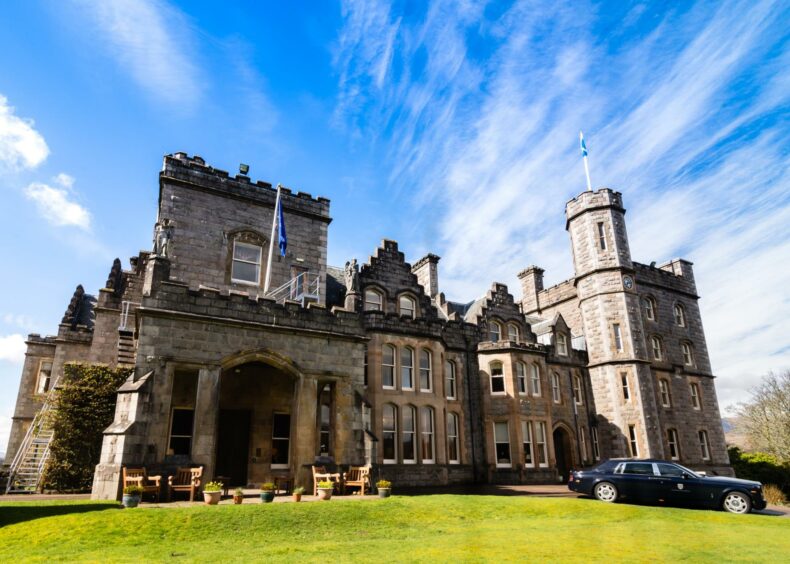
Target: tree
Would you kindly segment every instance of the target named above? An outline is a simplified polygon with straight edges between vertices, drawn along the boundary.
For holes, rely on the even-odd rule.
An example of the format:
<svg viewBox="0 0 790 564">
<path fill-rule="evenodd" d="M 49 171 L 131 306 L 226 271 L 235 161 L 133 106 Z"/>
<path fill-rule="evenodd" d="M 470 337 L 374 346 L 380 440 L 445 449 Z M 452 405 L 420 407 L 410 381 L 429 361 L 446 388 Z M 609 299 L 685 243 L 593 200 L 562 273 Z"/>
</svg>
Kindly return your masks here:
<svg viewBox="0 0 790 564">
<path fill-rule="evenodd" d="M 744 430 L 748 437 L 752 449 L 770 454 L 785 462 L 790 462 L 790 370 L 786 370 L 780 374 L 770 373 L 764 377 L 760 384 L 751 391 L 751 401 L 739 404 L 738 415 Z"/>
</svg>

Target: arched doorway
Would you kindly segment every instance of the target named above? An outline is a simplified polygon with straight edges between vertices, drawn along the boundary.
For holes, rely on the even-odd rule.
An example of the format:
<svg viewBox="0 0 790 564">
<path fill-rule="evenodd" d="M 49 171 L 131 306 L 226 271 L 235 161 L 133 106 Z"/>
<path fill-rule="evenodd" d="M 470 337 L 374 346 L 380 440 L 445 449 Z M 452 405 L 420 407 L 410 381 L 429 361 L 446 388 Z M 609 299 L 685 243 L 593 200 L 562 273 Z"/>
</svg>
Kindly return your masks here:
<svg viewBox="0 0 790 564">
<path fill-rule="evenodd" d="M 562 482 L 567 482 L 571 468 L 573 463 L 571 441 L 570 436 L 566 429 L 559 425 L 553 432 L 553 440 L 557 470 Z"/>
<path fill-rule="evenodd" d="M 293 443 L 296 411 L 295 375 L 257 359 L 225 369 L 221 375 L 216 450 L 216 476 L 227 478 L 230 486 L 243 486 L 247 484 L 268 481 L 277 473 L 290 473 L 295 451 Z"/>
</svg>

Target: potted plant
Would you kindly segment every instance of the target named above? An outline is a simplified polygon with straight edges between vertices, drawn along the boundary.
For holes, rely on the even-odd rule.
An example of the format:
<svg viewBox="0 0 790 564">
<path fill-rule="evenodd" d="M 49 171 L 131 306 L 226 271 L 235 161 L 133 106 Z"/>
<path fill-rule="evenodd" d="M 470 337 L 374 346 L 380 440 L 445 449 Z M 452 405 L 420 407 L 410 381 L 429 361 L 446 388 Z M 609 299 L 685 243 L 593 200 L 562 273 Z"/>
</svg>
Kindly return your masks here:
<svg viewBox="0 0 790 564">
<path fill-rule="evenodd" d="M 300 502 L 303 494 L 304 492 L 304 487 L 299 486 L 294 488 L 292 492 L 293 500 L 296 502 Z"/>
<path fill-rule="evenodd" d="M 234 504 L 240 504 L 243 502 L 244 494 L 243 490 L 241 487 L 237 487 L 234 493 L 233 500 Z"/>
<path fill-rule="evenodd" d="M 275 486 L 272 482 L 262 483 L 261 487 L 260 498 L 262 502 L 267 503 L 274 501 L 274 490 Z"/>
<path fill-rule="evenodd" d="M 122 506 L 126 508 L 132 508 L 137 507 L 140 502 L 143 491 L 142 486 L 136 485 L 128 485 L 123 490 Z"/>
<path fill-rule="evenodd" d="M 203 489 L 204 501 L 207 505 L 217 505 L 221 498 L 223 486 L 221 482 L 212 481 L 207 483 Z"/>
<path fill-rule="evenodd" d="M 380 498 L 387 498 L 391 496 L 391 482 L 387 480 L 381 480 L 377 481 L 376 485 L 378 492 Z"/>
<path fill-rule="evenodd" d="M 334 482 L 327 480 L 325 481 L 319 481 L 317 486 L 318 496 L 319 500 L 330 500 L 333 492 L 334 486 Z"/>
</svg>

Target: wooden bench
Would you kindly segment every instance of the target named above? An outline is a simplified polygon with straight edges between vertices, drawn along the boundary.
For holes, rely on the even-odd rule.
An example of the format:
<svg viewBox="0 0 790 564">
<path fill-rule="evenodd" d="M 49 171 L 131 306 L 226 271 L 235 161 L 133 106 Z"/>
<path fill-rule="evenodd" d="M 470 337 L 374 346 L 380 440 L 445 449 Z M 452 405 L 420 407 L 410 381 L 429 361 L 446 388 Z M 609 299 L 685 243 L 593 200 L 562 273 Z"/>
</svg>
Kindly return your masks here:
<svg viewBox="0 0 790 564">
<path fill-rule="evenodd" d="M 168 478 L 168 483 L 171 494 L 171 499 L 174 492 L 189 492 L 189 500 L 194 501 L 195 494 L 200 490 L 203 466 L 196 468 L 178 468 L 175 475 Z"/>
<path fill-rule="evenodd" d="M 343 478 L 344 488 L 353 487 L 360 487 L 360 495 L 365 495 L 365 487 L 370 488 L 370 466 L 351 466 L 347 472 L 343 474 Z"/>
<path fill-rule="evenodd" d="M 143 496 L 147 493 L 154 494 L 155 501 L 159 502 L 161 490 L 161 476 L 148 476 L 144 467 L 138 468 L 131 468 L 123 467 L 122 472 L 123 488 L 132 485 L 139 485 L 143 490 Z"/>
<path fill-rule="evenodd" d="M 344 491 L 342 474 L 338 473 L 328 473 L 325 466 L 312 466 L 313 482 L 314 488 L 313 495 L 317 496 L 318 481 L 328 481 L 333 482 L 333 489 Z"/>
</svg>

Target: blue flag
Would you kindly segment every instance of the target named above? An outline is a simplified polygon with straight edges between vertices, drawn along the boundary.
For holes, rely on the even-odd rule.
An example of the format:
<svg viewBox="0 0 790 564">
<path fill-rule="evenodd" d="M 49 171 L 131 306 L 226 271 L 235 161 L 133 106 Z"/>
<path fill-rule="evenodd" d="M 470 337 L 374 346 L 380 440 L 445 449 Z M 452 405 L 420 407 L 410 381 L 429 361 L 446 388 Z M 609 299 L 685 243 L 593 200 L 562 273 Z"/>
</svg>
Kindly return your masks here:
<svg viewBox="0 0 790 564">
<path fill-rule="evenodd" d="M 586 146 L 582 133 L 580 131 L 580 145 L 583 158 L 588 156 L 588 152 Z"/>
<path fill-rule="evenodd" d="M 281 198 L 278 202 L 278 217 L 279 243 L 280 253 L 282 257 L 286 256 L 287 240 L 284 218 L 282 203 Z"/>
</svg>

